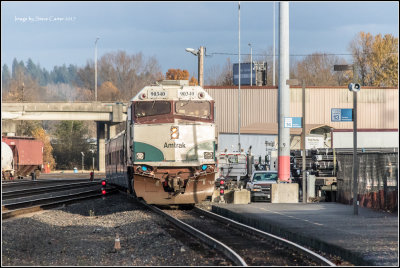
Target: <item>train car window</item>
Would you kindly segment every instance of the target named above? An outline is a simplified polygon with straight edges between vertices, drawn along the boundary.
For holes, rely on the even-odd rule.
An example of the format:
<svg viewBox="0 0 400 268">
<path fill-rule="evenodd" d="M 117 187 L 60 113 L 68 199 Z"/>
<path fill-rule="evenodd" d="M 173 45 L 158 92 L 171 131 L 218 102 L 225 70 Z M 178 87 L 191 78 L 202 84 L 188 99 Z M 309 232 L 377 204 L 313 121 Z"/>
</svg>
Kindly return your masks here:
<svg viewBox="0 0 400 268">
<path fill-rule="evenodd" d="M 171 112 L 171 103 L 167 101 L 147 101 L 143 102 L 136 102 L 134 105 L 134 114 L 136 118 L 159 115 L 168 114 Z"/>
<path fill-rule="evenodd" d="M 187 116 L 205 118 L 209 118 L 211 113 L 211 106 L 210 102 L 206 101 L 177 101 L 175 104 L 175 113 L 179 115 L 183 115 Z"/>
</svg>

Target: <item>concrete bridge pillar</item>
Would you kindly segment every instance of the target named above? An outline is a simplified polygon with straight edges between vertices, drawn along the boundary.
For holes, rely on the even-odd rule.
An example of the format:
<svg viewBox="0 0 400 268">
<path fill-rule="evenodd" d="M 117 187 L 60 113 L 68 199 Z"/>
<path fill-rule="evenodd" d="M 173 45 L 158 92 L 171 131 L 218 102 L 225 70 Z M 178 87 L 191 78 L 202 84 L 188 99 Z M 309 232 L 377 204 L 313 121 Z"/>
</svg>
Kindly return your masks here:
<svg viewBox="0 0 400 268">
<path fill-rule="evenodd" d="M 97 130 L 97 165 L 99 169 L 100 172 L 105 172 L 105 136 L 106 138 L 105 131 L 106 133 L 105 124 L 104 122 L 96 122 Z"/>
<path fill-rule="evenodd" d="M 15 136 L 16 130 L 16 121 L 10 120 L 2 120 L 2 135 L 4 134 L 6 136 Z"/>
<path fill-rule="evenodd" d="M 115 125 L 107 124 L 107 139 L 108 139 L 112 138 L 116 136 L 116 126 L 118 125 Z"/>
</svg>

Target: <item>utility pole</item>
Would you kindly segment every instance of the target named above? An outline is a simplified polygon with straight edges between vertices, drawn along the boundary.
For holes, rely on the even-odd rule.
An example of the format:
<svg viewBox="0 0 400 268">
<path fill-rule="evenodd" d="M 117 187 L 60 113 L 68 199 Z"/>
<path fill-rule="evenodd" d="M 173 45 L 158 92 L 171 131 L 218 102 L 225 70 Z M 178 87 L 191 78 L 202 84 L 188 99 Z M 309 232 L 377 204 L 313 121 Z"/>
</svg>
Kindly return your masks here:
<svg viewBox="0 0 400 268">
<path fill-rule="evenodd" d="M 204 71 L 203 73 L 204 67 L 204 47 L 202 46 L 201 45 L 199 49 L 198 62 L 198 76 L 199 86 L 203 87 L 204 83 Z"/>
<path fill-rule="evenodd" d="M 280 181 L 290 181 L 290 128 L 284 128 L 284 118 L 290 116 L 290 89 L 287 80 L 289 80 L 289 2 L 280 2 L 279 5 L 279 80 L 279 95 L 278 93 L 279 101 L 278 103 L 279 107 L 279 121 L 278 123 L 279 127 L 278 138 L 279 142 L 278 155 L 278 177 Z"/>
</svg>

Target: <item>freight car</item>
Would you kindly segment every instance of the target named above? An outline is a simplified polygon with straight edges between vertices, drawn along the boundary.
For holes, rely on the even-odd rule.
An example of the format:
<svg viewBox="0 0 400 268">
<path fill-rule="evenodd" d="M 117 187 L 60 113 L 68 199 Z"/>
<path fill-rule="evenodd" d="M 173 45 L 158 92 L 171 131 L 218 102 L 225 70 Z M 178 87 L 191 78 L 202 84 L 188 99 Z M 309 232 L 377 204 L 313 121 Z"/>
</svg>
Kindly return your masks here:
<svg viewBox="0 0 400 268">
<path fill-rule="evenodd" d="M 214 101 L 203 88 L 196 86 L 190 86 L 186 80 L 167 80 L 143 88 L 135 97 L 130 100 L 125 130 L 106 142 L 106 177 L 109 183 L 123 187 L 136 196 L 145 200 L 148 204 L 167 205 L 192 205 L 211 197 L 215 187 L 216 161 L 216 150 L 217 136 L 215 122 Z"/>
<path fill-rule="evenodd" d="M 6 180 L 10 179 L 14 177 L 14 164 L 13 153 L 11 149 L 6 143 L 2 142 L 1 147 L 1 163 L 2 175 L 2 179 Z"/>
<path fill-rule="evenodd" d="M 13 154 L 14 170 L 14 177 L 20 178 L 31 175 L 32 171 L 36 177 L 39 177 L 43 167 L 43 151 L 44 145 L 42 141 L 36 139 L 31 137 L 26 137 L 8 136 L 6 137 L 2 137 L 2 142 L 6 143 L 11 149 Z"/>
</svg>

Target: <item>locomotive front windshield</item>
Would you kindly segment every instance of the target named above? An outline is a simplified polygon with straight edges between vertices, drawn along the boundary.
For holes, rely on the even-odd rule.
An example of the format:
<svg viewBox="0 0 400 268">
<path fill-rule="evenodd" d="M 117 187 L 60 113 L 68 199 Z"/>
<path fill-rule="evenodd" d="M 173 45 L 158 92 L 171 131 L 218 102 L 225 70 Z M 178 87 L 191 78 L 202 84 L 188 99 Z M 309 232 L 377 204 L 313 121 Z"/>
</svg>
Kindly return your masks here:
<svg viewBox="0 0 400 268">
<path fill-rule="evenodd" d="M 211 106 L 210 102 L 206 101 L 177 101 L 175 104 L 175 112 L 177 115 L 181 115 L 193 117 L 205 118 L 209 118 L 211 113 Z"/>
<path fill-rule="evenodd" d="M 147 101 L 145 102 L 136 102 L 134 105 L 134 113 L 136 118 L 139 118 L 149 116 L 154 116 L 158 115 L 169 114 L 171 111 L 171 103 L 167 101 Z"/>
</svg>

